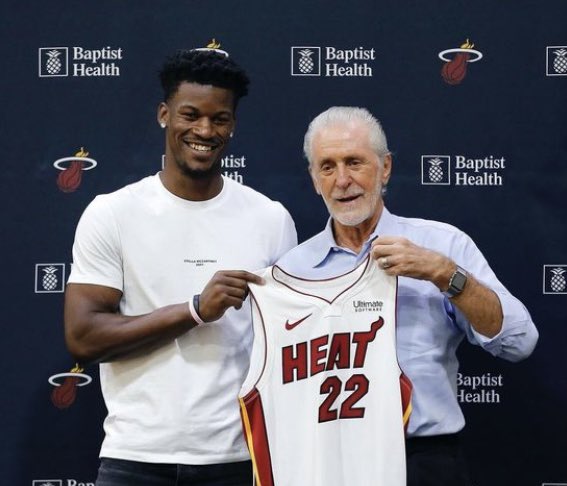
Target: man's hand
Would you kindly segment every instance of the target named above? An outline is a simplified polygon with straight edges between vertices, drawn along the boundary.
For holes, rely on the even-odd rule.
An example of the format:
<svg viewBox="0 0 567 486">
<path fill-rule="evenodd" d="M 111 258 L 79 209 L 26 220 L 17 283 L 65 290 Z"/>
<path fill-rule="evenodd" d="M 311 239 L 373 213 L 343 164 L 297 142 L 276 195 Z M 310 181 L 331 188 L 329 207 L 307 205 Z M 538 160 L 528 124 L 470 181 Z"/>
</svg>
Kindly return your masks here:
<svg viewBox="0 0 567 486">
<path fill-rule="evenodd" d="M 248 283 L 263 284 L 264 282 L 262 278 L 250 272 L 244 271 L 217 271 L 205 287 L 200 295 L 199 302 L 199 314 L 203 321 L 208 322 L 216 320 L 223 316 L 226 311 L 230 306 L 239 310 L 248 294 Z"/>
<path fill-rule="evenodd" d="M 430 281 L 442 291 L 447 290 L 450 279 L 456 268 L 456 264 L 450 259 L 439 253 L 416 245 L 406 238 L 390 236 L 382 236 L 375 239 L 371 248 L 371 254 L 381 268 L 389 275 L 401 276 Z"/>
<path fill-rule="evenodd" d="M 376 239 L 373 243 L 371 249 L 371 255 L 385 272 L 390 275 L 409 277 L 417 279 L 429 281 L 435 285 L 442 291 L 446 291 L 449 286 L 449 282 L 456 269 L 456 263 L 449 258 L 439 253 L 416 245 L 404 238 L 399 237 L 383 236 Z M 451 300 L 464 314 L 477 332 L 489 338 L 496 336 L 502 328 L 503 316 L 500 302 L 496 294 L 469 274 L 464 290 Z"/>
</svg>

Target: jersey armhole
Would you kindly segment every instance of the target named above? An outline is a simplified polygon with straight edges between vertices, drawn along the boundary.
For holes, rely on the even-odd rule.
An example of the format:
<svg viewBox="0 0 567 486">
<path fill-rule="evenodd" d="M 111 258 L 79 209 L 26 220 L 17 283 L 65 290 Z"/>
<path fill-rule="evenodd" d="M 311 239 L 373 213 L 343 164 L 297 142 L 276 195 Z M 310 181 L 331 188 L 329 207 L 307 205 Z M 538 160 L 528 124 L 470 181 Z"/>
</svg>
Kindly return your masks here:
<svg viewBox="0 0 567 486">
<path fill-rule="evenodd" d="M 257 301 L 254 296 L 253 290 L 250 291 L 251 305 L 251 310 L 254 335 L 249 368 L 246 378 L 241 388 L 240 397 L 244 397 L 257 387 L 265 372 L 267 364 L 267 350 L 266 335 L 263 317 Z"/>
</svg>

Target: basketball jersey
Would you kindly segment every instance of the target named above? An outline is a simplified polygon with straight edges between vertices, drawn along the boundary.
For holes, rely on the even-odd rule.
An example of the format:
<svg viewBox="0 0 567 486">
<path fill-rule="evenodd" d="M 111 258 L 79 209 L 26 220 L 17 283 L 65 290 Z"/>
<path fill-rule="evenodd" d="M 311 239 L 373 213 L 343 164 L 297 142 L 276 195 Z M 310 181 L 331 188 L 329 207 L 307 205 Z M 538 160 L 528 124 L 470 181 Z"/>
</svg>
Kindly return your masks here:
<svg viewBox="0 0 567 486">
<path fill-rule="evenodd" d="M 239 396 L 244 431 L 253 462 L 256 484 L 262 486 L 406 486 L 404 426 L 409 418 L 411 385 L 398 366 L 395 347 L 397 279 L 384 273 L 372 259 L 368 258 L 360 266 L 347 274 L 324 280 L 307 280 L 294 277 L 275 265 L 263 271 L 264 285 L 250 284 L 253 306 L 254 342 L 249 373 Z"/>
</svg>

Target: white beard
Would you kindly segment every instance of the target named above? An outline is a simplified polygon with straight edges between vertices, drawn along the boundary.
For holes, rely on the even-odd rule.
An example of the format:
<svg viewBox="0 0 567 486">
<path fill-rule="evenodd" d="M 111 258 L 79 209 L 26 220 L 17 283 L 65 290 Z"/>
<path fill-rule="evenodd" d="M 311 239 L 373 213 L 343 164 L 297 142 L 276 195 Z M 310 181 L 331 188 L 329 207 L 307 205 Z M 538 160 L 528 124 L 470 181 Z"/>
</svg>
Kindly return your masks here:
<svg viewBox="0 0 567 486">
<path fill-rule="evenodd" d="M 338 212 L 333 210 L 331 205 L 323 198 L 325 204 L 332 218 L 336 221 L 345 226 L 356 226 L 371 218 L 375 212 L 381 197 L 382 190 L 382 186 L 380 182 L 378 182 L 374 192 L 363 197 L 362 201 L 358 200 L 361 207 L 351 210 L 342 211 Z"/>
</svg>

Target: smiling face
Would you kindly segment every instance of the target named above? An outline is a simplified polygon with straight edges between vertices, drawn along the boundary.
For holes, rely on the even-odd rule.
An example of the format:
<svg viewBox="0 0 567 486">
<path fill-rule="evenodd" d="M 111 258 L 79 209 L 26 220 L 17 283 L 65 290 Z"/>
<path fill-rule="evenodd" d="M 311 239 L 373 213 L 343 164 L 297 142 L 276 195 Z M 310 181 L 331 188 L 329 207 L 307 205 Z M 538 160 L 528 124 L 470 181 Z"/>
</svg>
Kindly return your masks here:
<svg viewBox="0 0 567 486">
<path fill-rule="evenodd" d="M 166 124 L 166 171 L 173 171 L 190 177 L 194 179 L 204 179 L 220 174 L 222 156 L 235 125 L 234 106 L 234 94 L 229 90 L 209 85 L 203 85 L 195 83 L 182 82 L 175 93 L 165 102 L 161 103 L 158 109 L 158 122 Z"/>
<path fill-rule="evenodd" d="M 314 134 L 312 145 L 310 173 L 317 193 L 321 195 L 335 223 L 344 226 L 375 225 L 381 213 L 383 206 L 381 192 L 382 188 L 389 180 L 391 169 L 391 159 L 389 155 L 385 155 L 382 162 L 370 145 L 368 127 L 360 121 L 330 125 Z"/>
</svg>

